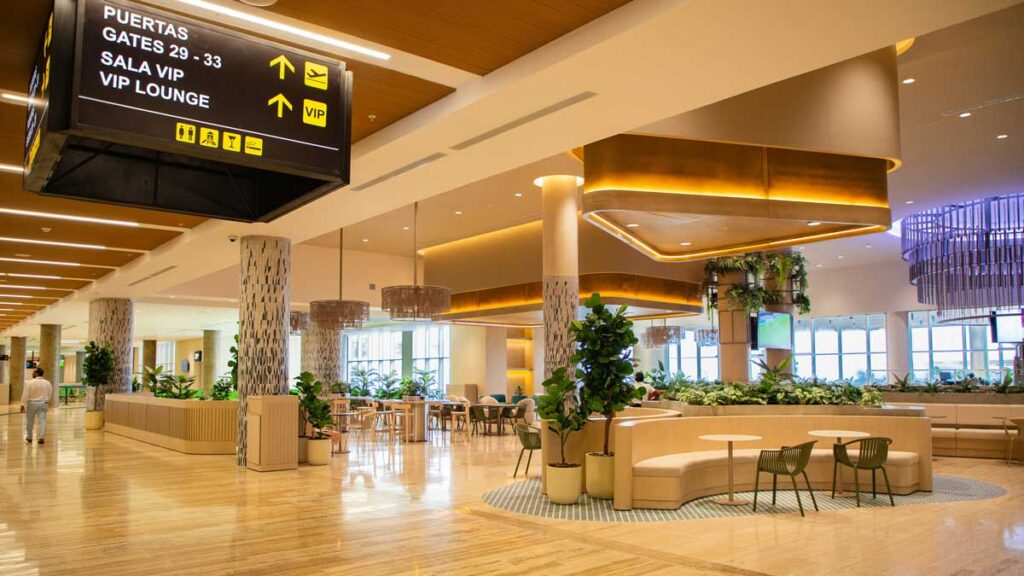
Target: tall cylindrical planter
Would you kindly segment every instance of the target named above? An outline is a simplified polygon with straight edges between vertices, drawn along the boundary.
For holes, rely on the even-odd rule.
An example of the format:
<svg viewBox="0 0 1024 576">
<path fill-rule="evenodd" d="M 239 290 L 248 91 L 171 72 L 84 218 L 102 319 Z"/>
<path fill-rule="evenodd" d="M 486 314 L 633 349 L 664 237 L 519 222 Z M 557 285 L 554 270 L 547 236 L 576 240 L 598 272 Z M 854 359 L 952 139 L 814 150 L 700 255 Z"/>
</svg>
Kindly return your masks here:
<svg viewBox="0 0 1024 576">
<path fill-rule="evenodd" d="M 582 467 L 578 465 L 572 465 L 564 467 L 549 465 L 547 467 L 546 484 L 547 496 L 552 503 L 565 505 L 576 504 L 582 492 Z"/>
<path fill-rule="evenodd" d="M 614 455 L 607 455 L 594 452 L 586 454 L 586 479 L 587 493 L 591 498 L 611 500 L 614 496 Z"/>
</svg>

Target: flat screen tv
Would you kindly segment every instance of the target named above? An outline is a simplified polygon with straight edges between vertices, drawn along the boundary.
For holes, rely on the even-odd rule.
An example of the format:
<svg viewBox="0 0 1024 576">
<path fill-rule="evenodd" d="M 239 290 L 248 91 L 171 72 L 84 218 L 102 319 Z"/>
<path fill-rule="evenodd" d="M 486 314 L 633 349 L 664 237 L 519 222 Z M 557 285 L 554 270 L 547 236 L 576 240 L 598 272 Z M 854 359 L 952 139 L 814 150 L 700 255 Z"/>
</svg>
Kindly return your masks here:
<svg viewBox="0 0 1024 576">
<path fill-rule="evenodd" d="M 792 316 L 786 313 L 766 312 L 759 312 L 756 317 L 751 317 L 751 349 L 783 349 L 788 350 L 792 348 Z"/>
<path fill-rule="evenodd" d="M 1002 343 L 1019 343 L 1024 342 L 1024 309 L 1019 313 L 1010 313 L 998 314 L 993 311 L 990 315 L 991 338 L 993 342 Z"/>
</svg>

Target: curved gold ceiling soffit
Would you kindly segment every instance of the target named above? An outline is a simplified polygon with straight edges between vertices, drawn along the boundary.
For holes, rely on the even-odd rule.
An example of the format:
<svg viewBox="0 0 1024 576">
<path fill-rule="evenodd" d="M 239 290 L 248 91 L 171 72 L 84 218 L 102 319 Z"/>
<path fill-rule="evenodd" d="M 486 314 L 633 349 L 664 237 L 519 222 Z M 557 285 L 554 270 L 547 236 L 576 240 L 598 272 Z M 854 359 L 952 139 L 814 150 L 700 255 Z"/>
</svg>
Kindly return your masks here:
<svg viewBox="0 0 1024 576">
<path fill-rule="evenodd" d="M 900 165 L 897 47 L 891 46 L 640 128 L 637 132 L 614 136 L 572 151 L 574 158 L 584 158 L 583 218 L 657 261 L 683 262 L 884 231 L 891 225 L 886 174 Z"/>
<path fill-rule="evenodd" d="M 895 44 L 897 56 L 901 56 L 909 50 L 915 44 L 916 37 L 910 37 L 900 41 Z"/>
</svg>

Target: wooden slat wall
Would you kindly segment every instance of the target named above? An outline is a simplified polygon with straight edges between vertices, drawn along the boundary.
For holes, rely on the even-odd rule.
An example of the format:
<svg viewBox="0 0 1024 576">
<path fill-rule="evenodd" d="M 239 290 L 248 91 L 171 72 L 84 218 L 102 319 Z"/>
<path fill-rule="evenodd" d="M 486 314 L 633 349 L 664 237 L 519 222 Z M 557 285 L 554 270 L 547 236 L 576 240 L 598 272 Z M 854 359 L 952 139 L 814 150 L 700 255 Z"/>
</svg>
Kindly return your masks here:
<svg viewBox="0 0 1024 576">
<path fill-rule="evenodd" d="M 231 454 L 235 453 L 237 405 L 236 401 L 213 401 L 177 400 L 140 395 L 112 394 L 107 396 L 105 411 L 105 423 L 106 431 L 185 453 L 204 454 Z"/>
</svg>

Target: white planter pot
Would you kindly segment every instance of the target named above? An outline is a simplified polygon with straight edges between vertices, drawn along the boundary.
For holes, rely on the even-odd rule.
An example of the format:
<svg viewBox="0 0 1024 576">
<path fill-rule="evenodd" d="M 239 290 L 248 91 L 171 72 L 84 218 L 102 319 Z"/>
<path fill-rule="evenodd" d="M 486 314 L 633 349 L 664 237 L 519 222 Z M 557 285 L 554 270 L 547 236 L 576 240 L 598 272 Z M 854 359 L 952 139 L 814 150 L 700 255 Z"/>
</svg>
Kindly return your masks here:
<svg viewBox="0 0 1024 576">
<path fill-rule="evenodd" d="M 85 411 L 84 420 L 85 430 L 101 430 L 104 425 L 104 411 Z"/>
<path fill-rule="evenodd" d="M 298 440 L 298 463 L 306 463 L 308 460 L 308 446 L 309 438 L 299 437 Z"/>
<path fill-rule="evenodd" d="M 548 465 L 546 479 L 547 496 L 552 503 L 559 504 L 576 504 L 581 494 L 582 486 L 582 467 L 578 465 L 563 467 Z"/>
<path fill-rule="evenodd" d="M 326 465 L 330 462 L 331 441 L 328 437 L 324 439 L 312 439 L 308 440 L 308 463 L 311 465 Z"/>
<path fill-rule="evenodd" d="M 603 455 L 599 453 L 587 453 L 586 458 L 586 481 L 587 493 L 591 498 L 600 499 L 612 499 L 614 495 L 614 455 Z"/>
</svg>

